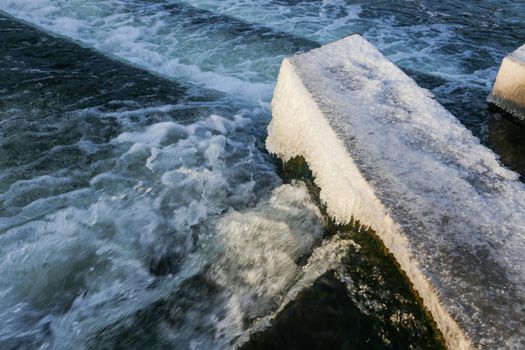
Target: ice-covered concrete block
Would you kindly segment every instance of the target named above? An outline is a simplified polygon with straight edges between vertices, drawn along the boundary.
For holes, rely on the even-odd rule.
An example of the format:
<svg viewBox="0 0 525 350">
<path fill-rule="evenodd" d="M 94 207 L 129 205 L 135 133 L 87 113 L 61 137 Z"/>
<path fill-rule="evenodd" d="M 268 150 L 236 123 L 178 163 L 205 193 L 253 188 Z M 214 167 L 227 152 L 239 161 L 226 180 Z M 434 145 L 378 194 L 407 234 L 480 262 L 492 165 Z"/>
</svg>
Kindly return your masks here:
<svg viewBox="0 0 525 350">
<path fill-rule="evenodd" d="M 268 129 L 267 149 L 285 160 L 301 154 L 308 162 L 329 213 L 340 222 L 347 222 L 354 218 L 373 229 L 395 257 L 433 316 L 451 349 L 472 349 L 525 348 L 525 185 L 518 181 L 518 175 L 500 165 L 495 154 L 484 146 L 452 115 L 435 100 L 430 92 L 421 88 L 361 36 L 354 35 L 328 45 L 283 60 L 272 102 L 273 117 Z"/>
<path fill-rule="evenodd" d="M 520 120 L 525 121 L 525 44 L 504 58 L 502 62 L 492 91 L 487 100 L 493 104 L 513 115 Z"/>
</svg>

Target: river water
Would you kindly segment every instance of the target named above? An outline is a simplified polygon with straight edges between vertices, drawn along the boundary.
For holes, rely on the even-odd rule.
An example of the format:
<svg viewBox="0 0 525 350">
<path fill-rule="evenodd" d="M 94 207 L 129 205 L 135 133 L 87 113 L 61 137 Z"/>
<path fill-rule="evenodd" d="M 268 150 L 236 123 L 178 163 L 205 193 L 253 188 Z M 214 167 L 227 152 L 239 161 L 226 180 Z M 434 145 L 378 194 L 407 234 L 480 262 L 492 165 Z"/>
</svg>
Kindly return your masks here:
<svg viewBox="0 0 525 350">
<path fill-rule="evenodd" d="M 326 237 L 324 219 L 301 182 L 284 183 L 264 145 L 271 95 L 282 58 L 357 32 L 361 33 L 455 114 L 475 135 L 501 155 L 502 163 L 524 174 L 522 126 L 488 110 L 485 100 L 503 57 L 525 40 L 525 3 L 518 1 L 366 1 L 196 0 L 181 1 L 135 0 L 1 0 L 0 9 L 0 55 L 0 348 L 115 348 L 124 334 L 136 336 L 125 348 L 228 348 L 238 343 L 255 328 L 262 329 L 266 320 L 329 269 L 337 269 L 343 259 L 336 259 L 342 246 L 355 248 L 355 241 Z"/>
</svg>

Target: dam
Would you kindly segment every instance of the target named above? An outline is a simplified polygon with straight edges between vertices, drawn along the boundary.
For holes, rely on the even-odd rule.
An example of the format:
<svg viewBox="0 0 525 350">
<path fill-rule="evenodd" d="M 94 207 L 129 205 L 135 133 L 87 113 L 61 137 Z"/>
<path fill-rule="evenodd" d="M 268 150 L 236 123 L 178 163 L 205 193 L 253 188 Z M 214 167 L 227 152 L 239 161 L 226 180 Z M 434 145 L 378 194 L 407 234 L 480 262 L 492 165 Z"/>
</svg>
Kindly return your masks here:
<svg viewBox="0 0 525 350">
<path fill-rule="evenodd" d="M 382 53 L 360 35 L 353 35 L 327 45 L 283 60 L 272 102 L 272 119 L 268 128 L 267 149 L 284 161 L 300 156 L 305 158 L 320 190 L 320 199 L 326 206 L 328 214 L 341 224 L 355 220 L 374 231 L 395 258 L 437 323 L 450 349 L 478 349 L 523 348 L 525 344 L 525 257 L 525 186 L 518 179 L 518 174 L 501 166 L 496 155 L 486 147 L 449 112 L 437 102 L 429 91 L 420 87 L 400 69 L 384 57 Z"/>
</svg>

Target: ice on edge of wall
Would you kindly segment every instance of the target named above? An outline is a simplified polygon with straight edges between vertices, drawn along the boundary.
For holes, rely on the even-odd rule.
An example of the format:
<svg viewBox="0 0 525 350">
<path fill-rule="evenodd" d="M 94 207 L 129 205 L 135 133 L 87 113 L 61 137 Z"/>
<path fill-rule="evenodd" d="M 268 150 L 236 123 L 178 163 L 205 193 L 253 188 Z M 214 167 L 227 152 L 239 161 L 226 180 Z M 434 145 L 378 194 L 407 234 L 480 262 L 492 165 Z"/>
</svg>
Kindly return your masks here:
<svg viewBox="0 0 525 350">
<path fill-rule="evenodd" d="M 523 45 L 503 59 L 491 93 L 488 97 L 488 101 L 509 113 L 520 120 L 525 120 L 525 45 Z"/>
<path fill-rule="evenodd" d="M 389 61 L 372 45 L 359 35 L 353 35 L 317 49 L 285 59 L 282 64 L 272 103 L 273 117 L 268 129 L 267 149 L 285 160 L 300 155 L 306 157 L 329 213 L 339 222 L 348 222 L 352 218 L 373 229 L 395 257 L 434 317 L 450 348 L 456 349 L 520 348 L 525 342 L 525 185 L 518 181 L 518 175 L 499 164 L 497 155 L 485 147 L 451 114 L 435 100 L 430 92 L 421 88 L 401 70 Z"/>
</svg>

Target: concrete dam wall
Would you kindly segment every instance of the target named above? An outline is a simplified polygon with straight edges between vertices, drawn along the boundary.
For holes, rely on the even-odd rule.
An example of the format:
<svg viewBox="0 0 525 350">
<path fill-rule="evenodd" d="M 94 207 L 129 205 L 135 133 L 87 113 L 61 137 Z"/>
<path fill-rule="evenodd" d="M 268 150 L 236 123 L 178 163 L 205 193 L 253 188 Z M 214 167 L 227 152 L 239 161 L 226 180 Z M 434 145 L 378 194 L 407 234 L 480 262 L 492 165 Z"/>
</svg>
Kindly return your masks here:
<svg viewBox="0 0 525 350">
<path fill-rule="evenodd" d="M 285 161 L 296 156 L 304 156 L 321 190 L 320 197 L 327 207 L 328 213 L 342 224 L 354 219 L 374 230 L 404 271 L 433 317 L 451 349 L 474 349 L 525 348 L 525 185 L 518 180 L 518 175 L 500 165 L 496 155 L 486 147 L 452 115 L 434 99 L 430 92 L 421 88 L 401 70 L 385 58 L 374 46 L 357 34 L 317 49 L 285 59 L 282 64 L 272 103 L 273 116 L 268 130 L 267 149 Z"/>
<path fill-rule="evenodd" d="M 488 98 L 488 102 L 492 103 L 523 122 L 525 122 L 525 44 L 505 57 L 502 62 L 492 91 Z"/>
</svg>

